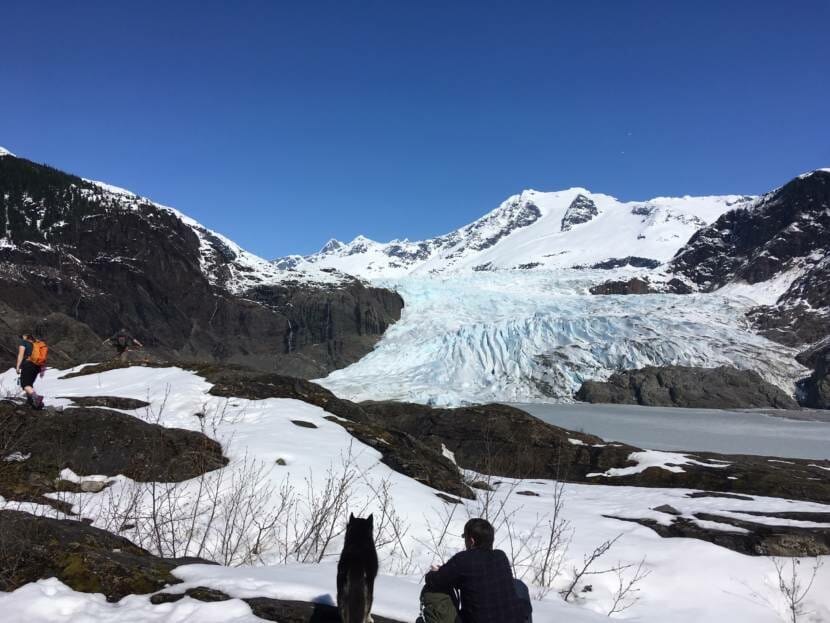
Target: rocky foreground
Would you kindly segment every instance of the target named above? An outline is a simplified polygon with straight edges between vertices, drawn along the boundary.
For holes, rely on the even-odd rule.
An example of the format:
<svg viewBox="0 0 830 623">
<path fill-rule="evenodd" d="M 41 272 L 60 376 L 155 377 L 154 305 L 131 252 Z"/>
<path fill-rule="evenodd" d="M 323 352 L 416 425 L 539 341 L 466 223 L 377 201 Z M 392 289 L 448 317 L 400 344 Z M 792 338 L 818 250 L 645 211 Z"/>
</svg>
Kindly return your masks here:
<svg viewBox="0 0 830 623">
<path fill-rule="evenodd" d="M 309 381 L 237 367 L 194 364 L 191 368 L 211 383 L 211 395 L 250 399 L 289 398 L 320 406 L 353 436 L 378 450 L 387 466 L 431 487 L 449 506 L 501 485 L 499 478 L 522 478 L 519 494 L 534 496 L 534 479 L 556 479 L 576 483 L 688 489 L 688 497 L 736 498 L 752 501 L 759 495 L 830 504 L 830 462 L 706 453 L 665 453 L 663 466 L 639 467 L 645 451 L 625 444 L 607 443 L 595 436 L 551 426 L 517 409 L 499 404 L 443 410 L 415 404 L 384 402 L 352 403 Z M 7 499 L 50 505 L 69 514 L 72 510 L 46 494 L 69 490 L 95 491 L 107 485 L 60 476 L 67 468 L 76 474 L 125 475 L 142 482 L 185 480 L 226 465 L 221 446 L 204 433 L 162 427 L 115 410 L 142 409 L 145 402 L 113 396 L 73 397 L 73 407 L 35 413 L 13 401 L 0 401 L 0 433 L 5 460 L 0 467 L 0 495 Z M 111 601 L 129 594 L 153 593 L 153 604 L 182 598 L 170 569 L 194 559 L 166 559 L 151 555 L 123 538 L 71 519 L 50 519 L 8 510 L 0 512 L 0 586 L 7 591 L 39 578 L 56 577 L 75 590 L 104 593 Z M 636 521 L 667 538 L 681 537 L 705 540 L 745 554 L 797 556 L 830 554 L 830 513 L 821 512 L 755 513 L 697 513 L 694 519 L 707 521 L 705 528 L 666 504 L 652 509 L 666 518 L 660 522 L 651 517 L 616 517 L 623 522 Z M 245 600 L 261 619 L 295 622 L 338 620 L 332 606 L 259 598 Z M 223 600 L 229 596 L 212 589 L 190 587 L 186 594 L 194 599 Z M 113 363 L 85 368 L 79 374 L 95 374 L 129 364 Z M 768 526 L 764 519 L 784 517 L 794 521 L 787 525 Z"/>
<path fill-rule="evenodd" d="M 767 382 L 756 372 L 749 370 L 739 370 L 733 367 L 701 368 L 682 366 L 649 367 L 645 368 L 614 373 L 607 381 L 585 381 L 575 396 L 576 400 L 593 403 L 624 404 L 650 406 L 727 409 L 771 408 L 776 409 L 798 409 L 800 404 L 779 388 Z"/>
</svg>

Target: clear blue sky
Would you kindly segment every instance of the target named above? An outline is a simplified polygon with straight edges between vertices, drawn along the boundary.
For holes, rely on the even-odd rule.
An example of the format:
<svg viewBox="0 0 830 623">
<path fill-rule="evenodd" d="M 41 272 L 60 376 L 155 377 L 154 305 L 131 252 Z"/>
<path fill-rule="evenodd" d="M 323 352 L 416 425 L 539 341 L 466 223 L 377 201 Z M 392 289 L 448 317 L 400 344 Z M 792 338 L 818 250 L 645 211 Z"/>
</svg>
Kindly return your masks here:
<svg viewBox="0 0 830 623">
<path fill-rule="evenodd" d="M 316 251 L 330 237 L 348 240 L 360 233 L 376 239 L 431 237 L 468 223 L 523 188 L 554 190 L 577 185 L 631 200 L 663 195 L 765 192 L 803 171 L 830 165 L 830 4 L 827 0 L 771 1 L 461 1 L 15 2 L 0 0 L 0 144 L 21 156 L 131 189 L 179 209 L 264 257 Z"/>
</svg>

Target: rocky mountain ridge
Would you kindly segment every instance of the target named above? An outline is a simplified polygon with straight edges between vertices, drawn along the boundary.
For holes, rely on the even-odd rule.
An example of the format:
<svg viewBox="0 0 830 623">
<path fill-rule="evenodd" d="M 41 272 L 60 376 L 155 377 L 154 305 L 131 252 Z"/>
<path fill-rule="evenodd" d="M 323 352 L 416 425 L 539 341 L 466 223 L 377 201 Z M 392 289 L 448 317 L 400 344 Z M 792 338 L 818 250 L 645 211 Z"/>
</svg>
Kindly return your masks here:
<svg viewBox="0 0 830 623">
<path fill-rule="evenodd" d="M 174 210 L 117 188 L 83 179 L 6 153 L 0 159 L 0 307 L 5 321 L 0 326 L 0 338 L 10 359 L 20 331 L 33 330 L 43 333 L 53 347 L 50 362 L 58 366 L 109 356 L 99 341 L 124 325 L 156 355 L 241 363 L 265 370 L 280 370 L 296 376 L 315 377 L 353 362 L 368 352 L 387 327 L 399 318 L 403 303 L 399 296 L 333 270 L 302 274 L 280 270 Z"/>
<path fill-rule="evenodd" d="M 360 235 L 348 244 L 334 239 L 326 243 L 319 252 L 306 256 L 293 255 L 275 260 L 275 265 L 285 269 L 312 270 L 327 267 L 368 279 L 394 278 L 414 273 L 453 273 L 473 270 L 562 268 L 620 262 L 622 258 L 635 257 L 653 266 L 668 260 L 694 232 L 734 206 L 749 202 L 754 198 L 740 195 L 726 196 L 669 198 L 661 197 L 646 201 L 622 202 L 610 196 L 591 192 L 582 187 L 555 192 L 524 191 L 507 199 L 497 208 L 471 223 L 447 234 L 421 241 L 397 240 L 382 244 Z M 601 246 L 595 240 L 604 240 Z"/>
</svg>

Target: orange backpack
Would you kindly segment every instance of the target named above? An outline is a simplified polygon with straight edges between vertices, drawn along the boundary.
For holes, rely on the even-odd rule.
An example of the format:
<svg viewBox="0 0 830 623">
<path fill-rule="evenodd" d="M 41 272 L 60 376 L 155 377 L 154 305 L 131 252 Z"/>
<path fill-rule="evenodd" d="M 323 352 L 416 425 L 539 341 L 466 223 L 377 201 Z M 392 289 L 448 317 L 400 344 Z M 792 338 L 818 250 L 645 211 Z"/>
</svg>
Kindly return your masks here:
<svg viewBox="0 0 830 623">
<path fill-rule="evenodd" d="M 48 355 L 48 346 L 43 340 L 35 340 L 32 344 L 32 350 L 31 354 L 27 359 L 38 366 L 42 366 L 46 363 Z"/>
</svg>

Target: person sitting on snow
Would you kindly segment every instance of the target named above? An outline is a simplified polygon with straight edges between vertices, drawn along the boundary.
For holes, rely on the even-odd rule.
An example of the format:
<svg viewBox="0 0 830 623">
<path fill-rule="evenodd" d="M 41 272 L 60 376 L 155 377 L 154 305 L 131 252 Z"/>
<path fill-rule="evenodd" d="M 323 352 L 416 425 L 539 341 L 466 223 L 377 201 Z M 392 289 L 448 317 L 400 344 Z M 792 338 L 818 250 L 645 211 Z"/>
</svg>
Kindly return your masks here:
<svg viewBox="0 0 830 623">
<path fill-rule="evenodd" d="M 487 520 L 476 518 L 466 522 L 463 534 L 466 550 L 455 555 L 443 565 L 434 567 L 425 575 L 425 587 L 421 594 L 422 623 L 526 623 L 530 621 L 531 607 L 529 599 L 520 599 L 517 588 L 521 583 L 513 578 L 510 564 L 504 552 L 493 548 L 494 540 L 494 528 Z"/>
</svg>

